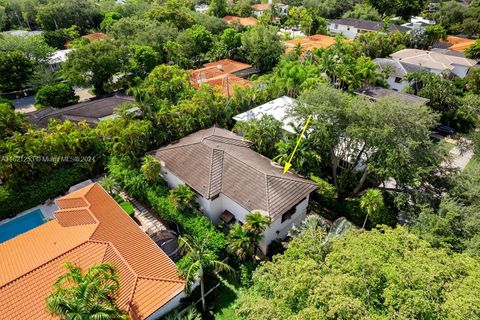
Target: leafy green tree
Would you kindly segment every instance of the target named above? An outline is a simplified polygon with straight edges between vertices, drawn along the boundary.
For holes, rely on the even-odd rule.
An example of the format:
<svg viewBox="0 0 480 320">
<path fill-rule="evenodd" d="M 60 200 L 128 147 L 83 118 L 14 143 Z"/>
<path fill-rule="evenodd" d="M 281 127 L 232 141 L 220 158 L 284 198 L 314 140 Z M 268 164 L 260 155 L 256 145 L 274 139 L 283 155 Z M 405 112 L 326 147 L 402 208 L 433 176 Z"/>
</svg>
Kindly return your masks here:
<svg viewBox="0 0 480 320">
<path fill-rule="evenodd" d="M 380 14 L 387 15 L 396 16 L 400 16 L 406 19 L 408 19 L 412 16 L 418 15 L 424 8 L 427 2 L 424 0 L 415 0 L 411 1 L 403 0 L 368 0 L 367 2 L 372 6 L 376 8 Z"/>
<path fill-rule="evenodd" d="M 246 0 L 240 0 L 233 2 L 234 3 L 230 6 L 229 13 L 229 14 L 234 15 L 236 15 L 242 17 L 247 17 L 251 16 L 252 12 L 251 4 L 250 1 Z"/>
<path fill-rule="evenodd" d="M 257 68 L 262 71 L 269 71 L 276 65 L 284 51 L 283 45 L 281 43 L 276 28 L 268 26 L 260 25 L 248 30 L 242 34 L 242 48 L 244 51 L 246 60 Z"/>
<path fill-rule="evenodd" d="M 412 30 L 409 34 L 409 46 L 415 48 L 423 49 L 427 49 L 441 39 L 445 39 L 447 36 L 447 32 L 442 26 L 438 25 L 431 26 L 427 26 L 426 28 L 416 29 Z"/>
<path fill-rule="evenodd" d="M 121 13 L 114 11 L 109 12 L 105 13 L 104 18 L 100 25 L 100 28 L 104 31 L 108 31 L 109 28 L 121 19 L 123 18 L 123 15 Z"/>
<path fill-rule="evenodd" d="M 161 165 L 159 161 L 152 156 L 151 155 L 147 155 L 144 159 L 143 163 L 140 169 L 146 180 L 151 181 L 158 181 L 160 178 L 161 169 Z"/>
<path fill-rule="evenodd" d="M 370 175 L 383 182 L 392 177 L 397 183 L 398 191 L 402 190 L 402 185 L 407 185 L 414 182 L 419 183 L 422 173 L 437 167 L 441 159 L 439 152 L 429 138 L 430 130 L 436 123 L 437 116 L 425 106 L 408 105 L 393 99 L 384 99 L 373 103 L 361 97 L 352 99 L 344 93 L 321 84 L 317 89 L 300 95 L 300 102 L 292 110 L 292 114 L 297 121 L 305 122 L 308 116 L 313 115 L 310 125 L 311 131 L 308 136 L 311 148 L 331 169 L 331 181 L 336 188 L 340 199 L 358 194 L 364 187 L 367 179 Z M 406 123 L 410 123 L 409 130 L 405 129 Z M 319 163 L 320 168 L 326 164 Z"/>
<path fill-rule="evenodd" d="M 205 241 L 189 236 L 181 236 L 179 239 L 179 244 L 180 248 L 185 248 L 187 252 L 187 256 L 182 260 L 182 264 L 178 266 L 186 279 L 185 289 L 188 291 L 191 285 L 199 279 L 200 285 L 200 289 L 202 304 L 202 308 L 205 313 L 207 309 L 205 298 L 205 275 L 211 271 L 217 272 L 224 271 L 233 271 L 233 269 L 225 263 L 219 260 L 215 254 L 205 246 Z"/>
<path fill-rule="evenodd" d="M 466 85 L 468 90 L 471 92 L 475 94 L 480 94 L 480 69 L 476 68 L 471 68 L 465 78 Z"/>
<path fill-rule="evenodd" d="M 285 23 L 285 24 L 289 26 L 299 26 L 305 34 L 310 35 L 315 33 L 316 29 L 313 29 L 314 25 L 314 18 L 310 12 L 304 7 L 290 7 L 288 11 L 288 18 Z"/>
<path fill-rule="evenodd" d="M 167 0 L 160 5 L 152 8 L 146 15 L 149 19 L 155 20 L 159 22 L 169 22 L 176 26 L 179 29 L 186 29 L 192 26 L 195 22 L 194 14 L 190 8 L 192 7 L 192 2 L 189 0 Z"/>
<path fill-rule="evenodd" d="M 13 135 L 15 133 L 21 133 L 27 130 L 27 124 L 23 115 L 19 113 L 16 113 L 14 109 L 10 104 L 6 103 L 0 102 L 0 139 L 4 139 L 9 136 Z"/>
<path fill-rule="evenodd" d="M 62 108 L 76 103 L 79 101 L 79 97 L 75 93 L 75 92 L 71 87 L 64 83 L 57 83 L 59 84 L 49 85 L 43 86 L 36 94 L 35 99 L 35 103 L 38 108 L 50 107 L 55 108 Z"/>
<path fill-rule="evenodd" d="M 465 20 L 467 13 L 468 9 L 460 3 L 455 1 L 449 1 L 440 3 L 440 9 L 431 16 L 436 22 L 438 24 L 444 27 L 451 34 L 456 34 L 461 32 L 461 23 Z"/>
<path fill-rule="evenodd" d="M 246 215 L 246 219 L 243 227 L 247 235 L 250 240 L 250 246 L 253 250 L 253 258 L 255 259 L 257 252 L 259 243 L 263 240 L 265 231 L 271 223 L 270 218 L 257 211 L 255 212 L 251 212 Z"/>
<path fill-rule="evenodd" d="M 42 36 L 33 36 L 25 37 L 9 35 L 2 35 L 0 38 L 0 48 L 2 48 L 2 51 L 20 51 L 24 53 L 28 58 L 37 64 L 47 64 L 49 57 L 53 54 L 54 50 L 53 48 L 46 44 Z"/>
<path fill-rule="evenodd" d="M 211 15 L 222 18 L 223 17 L 226 15 L 227 5 L 227 1 L 225 0 L 212 0 L 209 5 L 208 13 Z"/>
<path fill-rule="evenodd" d="M 129 49 L 130 53 L 127 66 L 126 68 L 130 76 L 134 78 L 134 82 L 140 82 L 144 80 L 148 75 L 157 65 L 161 63 L 161 56 L 156 50 L 149 46 L 132 45 Z"/>
<path fill-rule="evenodd" d="M 181 48 L 183 56 L 190 60 L 195 64 L 202 60 L 202 55 L 209 51 L 212 47 L 213 43 L 213 37 L 212 33 L 207 30 L 204 26 L 198 25 L 194 25 L 181 33 L 177 37 L 177 42 Z"/>
<path fill-rule="evenodd" d="M 233 28 L 226 28 L 215 43 L 215 46 L 213 50 L 213 54 L 216 60 L 217 59 L 229 58 L 234 59 L 239 59 L 241 55 L 240 49 L 241 47 L 241 32 L 239 32 Z"/>
<path fill-rule="evenodd" d="M 80 34 L 77 25 L 73 25 L 68 28 L 63 28 L 50 31 L 44 31 L 42 35 L 46 43 L 50 46 L 56 48 L 60 50 L 64 49 L 67 42 L 72 41 L 80 37 Z"/>
<path fill-rule="evenodd" d="M 189 208 L 193 208 L 195 200 L 196 196 L 195 192 L 188 186 L 184 184 L 180 184 L 176 189 L 171 189 L 169 193 L 169 202 L 183 209 Z"/>
<path fill-rule="evenodd" d="M 54 1 L 48 2 L 38 7 L 38 12 L 36 17 L 43 30 L 47 30 L 49 31 L 64 28 L 68 28 L 74 25 L 78 26 L 83 32 L 96 27 L 100 24 L 102 17 L 95 5 L 94 2 L 86 0 L 76 0 L 72 1 L 68 0 L 60 0 L 58 1 Z"/>
<path fill-rule="evenodd" d="M 252 142 L 254 150 L 270 158 L 275 157 L 275 144 L 281 140 L 283 135 L 283 125 L 281 121 L 277 120 L 272 116 L 267 115 L 258 120 L 254 119 L 244 122 L 237 122 L 233 130 L 240 133 L 248 140 Z"/>
<path fill-rule="evenodd" d="M 66 263 L 65 266 L 68 272 L 58 278 L 54 285 L 55 290 L 47 299 L 47 306 L 53 316 L 58 316 L 62 319 L 130 319 L 125 311 L 120 310 L 115 304 L 115 302 L 120 285 L 116 271 L 114 267 L 107 263 L 98 264 L 91 267 L 84 273 L 79 267 L 75 266 L 71 263 Z"/>
<path fill-rule="evenodd" d="M 15 90 L 20 89 L 25 86 L 28 82 L 34 71 L 34 64 L 23 52 L 19 51 L 0 51 L 0 90 L 7 91 L 11 91 Z"/>
<path fill-rule="evenodd" d="M 365 219 L 362 228 L 365 228 L 368 218 L 373 221 L 372 224 L 375 225 L 375 221 L 379 221 L 380 219 L 379 217 L 385 205 L 384 206 L 383 196 L 380 190 L 374 189 L 367 189 L 360 199 L 360 207 L 365 213 Z"/>
<path fill-rule="evenodd" d="M 401 227 L 394 229 L 383 227 L 372 231 L 352 230 L 330 244 L 330 249 L 324 245 L 326 239 L 320 227 L 317 232 L 305 232 L 292 240 L 284 254 L 274 257 L 273 262 L 267 262 L 255 270 L 253 277 L 253 285 L 240 296 L 236 313 L 242 319 L 285 319 L 289 320 L 308 319 L 387 319 L 398 317 L 409 319 L 460 319 L 464 317 L 476 317 L 480 316 L 479 299 L 469 295 L 480 288 L 479 262 L 465 255 L 436 249 Z"/>
<path fill-rule="evenodd" d="M 474 59 L 480 59 L 480 38 L 479 40 L 475 40 L 477 41 L 465 50 L 465 55 L 467 58 Z"/>
<path fill-rule="evenodd" d="M 403 33 L 398 32 L 388 33 L 389 34 L 378 32 L 368 32 L 364 33 L 359 33 L 353 42 L 354 48 L 357 55 L 363 55 L 372 58 L 384 58 L 395 52 L 405 48 L 407 43 L 408 35 Z"/>
<path fill-rule="evenodd" d="M 193 89 L 189 81 L 189 76 L 187 72 L 176 66 L 160 65 L 155 67 L 139 88 L 136 98 L 143 101 L 146 101 L 158 99 L 165 99 L 172 103 L 176 103 L 183 98 L 187 98 L 192 94 Z"/>
<path fill-rule="evenodd" d="M 69 54 L 69 58 L 62 67 L 62 71 L 64 76 L 75 85 L 92 85 L 97 95 L 103 94 L 109 91 L 109 87 L 113 86 L 113 76 L 121 71 L 126 64 L 127 55 L 124 48 L 119 48 L 114 42 L 107 40 L 96 40 L 85 46 L 79 48 Z"/>
<path fill-rule="evenodd" d="M 352 11 L 350 11 L 346 12 L 343 16 L 343 18 L 351 18 L 364 20 L 375 21 L 382 21 L 382 18 L 378 10 L 367 3 L 359 3 L 354 6 Z"/>
</svg>

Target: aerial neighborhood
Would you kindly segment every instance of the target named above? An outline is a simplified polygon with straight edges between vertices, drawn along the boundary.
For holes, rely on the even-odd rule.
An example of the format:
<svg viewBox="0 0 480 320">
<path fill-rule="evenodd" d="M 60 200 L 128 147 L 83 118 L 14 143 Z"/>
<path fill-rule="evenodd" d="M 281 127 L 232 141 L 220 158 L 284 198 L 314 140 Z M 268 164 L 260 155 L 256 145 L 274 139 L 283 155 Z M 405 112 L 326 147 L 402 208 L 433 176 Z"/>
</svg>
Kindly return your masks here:
<svg viewBox="0 0 480 320">
<path fill-rule="evenodd" d="M 357 0 L 0 0 L 0 320 L 82 319 L 250 320 L 423 319 L 480 320 L 480 39 L 480 2 L 476 0 Z"/>
</svg>

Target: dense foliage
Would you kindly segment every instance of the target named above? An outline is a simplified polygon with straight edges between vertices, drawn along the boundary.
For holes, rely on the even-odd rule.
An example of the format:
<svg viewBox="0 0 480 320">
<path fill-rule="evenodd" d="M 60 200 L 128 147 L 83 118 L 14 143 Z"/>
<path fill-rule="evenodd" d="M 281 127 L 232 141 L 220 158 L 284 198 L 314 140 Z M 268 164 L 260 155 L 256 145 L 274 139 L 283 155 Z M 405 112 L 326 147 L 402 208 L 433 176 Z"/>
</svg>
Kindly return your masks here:
<svg viewBox="0 0 480 320">
<path fill-rule="evenodd" d="M 254 273 L 252 287 L 241 296 L 237 313 L 241 319 L 386 319 L 396 318 L 419 319 L 452 319 L 475 318 L 480 316 L 479 301 L 474 293 L 480 289 L 479 262 L 469 257 L 433 248 L 401 227 L 394 229 L 384 227 L 370 231 L 352 230 L 343 237 L 325 244 L 325 237 L 321 228 L 311 228 L 304 231 L 290 243 L 286 252 L 261 266 Z"/>
<path fill-rule="evenodd" d="M 78 102 L 79 98 L 71 87 L 63 83 L 57 84 L 44 86 L 37 91 L 35 98 L 35 103 L 37 104 L 37 108 L 49 107 L 56 108 L 61 108 Z"/>
</svg>

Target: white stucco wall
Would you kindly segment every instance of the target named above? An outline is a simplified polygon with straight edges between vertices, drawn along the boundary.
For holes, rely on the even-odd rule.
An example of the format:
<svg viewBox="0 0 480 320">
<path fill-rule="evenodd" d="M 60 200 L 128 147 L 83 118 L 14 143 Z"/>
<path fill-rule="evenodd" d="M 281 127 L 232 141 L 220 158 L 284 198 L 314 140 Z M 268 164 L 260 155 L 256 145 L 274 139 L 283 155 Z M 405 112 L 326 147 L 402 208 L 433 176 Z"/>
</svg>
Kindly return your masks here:
<svg viewBox="0 0 480 320">
<path fill-rule="evenodd" d="M 355 38 L 359 31 L 358 29 L 353 27 L 340 24 L 330 23 L 328 25 L 328 31 L 335 34 L 339 33 L 343 34 L 346 38 L 353 39 Z M 337 26 L 337 28 L 334 27 Z"/>
<path fill-rule="evenodd" d="M 409 85 L 408 81 L 403 80 L 403 81 L 396 83 L 398 82 L 395 82 L 396 77 L 392 76 L 387 79 L 387 82 L 390 89 L 391 89 L 402 92 Z"/>
<path fill-rule="evenodd" d="M 233 200 L 224 194 L 220 194 L 216 199 L 210 200 L 198 196 L 196 200 L 200 207 L 200 209 L 215 225 L 219 223 L 219 217 L 226 209 L 233 214 L 236 220 L 242 223 L 246 222 L 246 216 L 250 211 L 242 207 Z M 273 240 L 285 238 L 293 225 L 301 222 L 306 216 L 309 199 L 309 197 L 305 197 L 307 198 L 297 205 L 296 210 L 292 217 L 282 223 L 279 216 L 265 231 L 264 239 L 260 244 L 260 248 L 265 254 L 268 246 Z M 170 171 L 164 167 L 161 168 L 162 176 L 166 181 L 170 188 L 177 188 L 180 184 L 184 184 L 184 182 Z M 254 211 L 264 212 L 262 210 L 251 210 Z"/>
</svg>

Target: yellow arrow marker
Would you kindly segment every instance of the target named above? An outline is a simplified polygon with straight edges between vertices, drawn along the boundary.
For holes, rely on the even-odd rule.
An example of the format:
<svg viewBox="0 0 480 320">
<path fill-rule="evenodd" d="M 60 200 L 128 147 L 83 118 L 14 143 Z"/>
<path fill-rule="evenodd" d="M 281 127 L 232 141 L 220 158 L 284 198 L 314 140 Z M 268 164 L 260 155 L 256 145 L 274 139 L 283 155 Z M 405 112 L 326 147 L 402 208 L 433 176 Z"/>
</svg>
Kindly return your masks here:
<svg viewBox="0 0 480 320">
<path fill-rule="evenodd" d="M 291 166 L 291 162 L 296 151 L 300 143 L 306 129 L 312 117 L 312 115 L 310 115 L 307 120 L 298 139 L 295 147 L 289 159 L 285 164 L 283 172 L 284 174 L 289 170 Z"/>
</svg>

